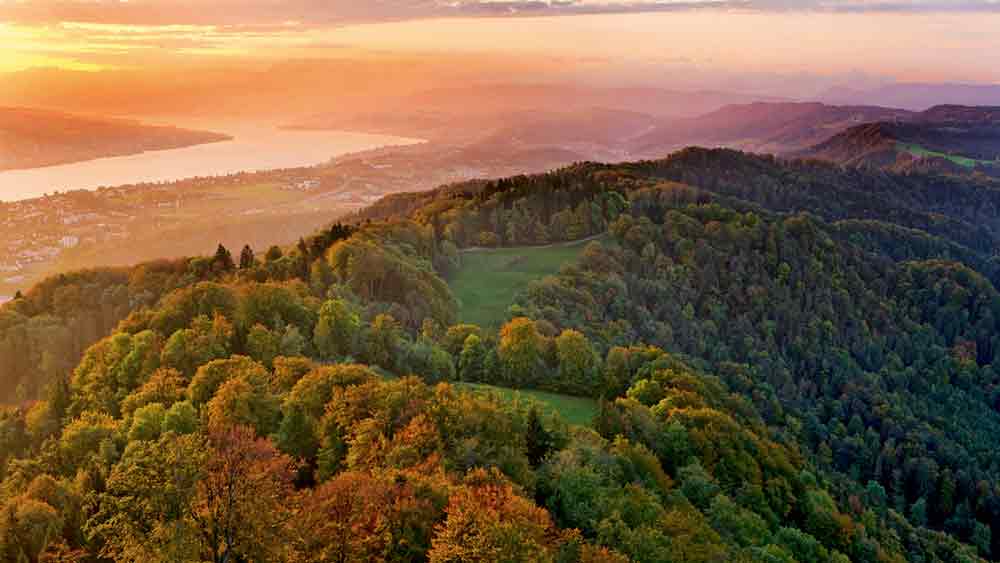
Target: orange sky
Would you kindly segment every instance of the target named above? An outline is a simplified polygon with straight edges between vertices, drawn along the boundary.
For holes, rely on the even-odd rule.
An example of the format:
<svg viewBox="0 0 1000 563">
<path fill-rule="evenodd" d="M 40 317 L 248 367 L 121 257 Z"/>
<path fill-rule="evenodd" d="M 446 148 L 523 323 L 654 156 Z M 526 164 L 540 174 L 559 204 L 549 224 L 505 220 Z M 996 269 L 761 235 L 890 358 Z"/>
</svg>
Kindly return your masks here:
<svg viewBox="0 0 1000 563">
<path fill-rule="evenodd" d="M 335 56 L 364 50 L 510 52 L 522 54 L 587 58 L 599 57 L 661 64 L 666 68 L 689 65 L 725 70 L 842 72 L 857 70 L 909 79 L 999 82 L 1000 74 L 1000 13 L 920 13 L 916 14 L 711 11 L 526 18 L 437 19 L 365 25 L 323 26 L 290 23 L 269 25 L 265 30 L 206 25 L 123 25 L 64 22 L 44 24 L 0 24 L 0 72 L 46 65 L 83 69 L 135 66 L 165 60 L 195 60 L 232 56 L 272 58 Z"/>
<path fill-rule="evenodd" d="M 534 17 L 423 18 L 381 23 L 350 23 L 262 19 L 260 23 L 161 22 L 109 23 L 90 15 L 86 22 L 62 20 L 0 20 L 0 73 L 46 66 L 79 70 L 118 69 L 154 70 L 174 66 L 269 63 L 284 60 L 363 57 L 370 56 L 485 54 L 560 64 L 576 73 L 668 81 L 683 78 L 686 86 L 732 74 L 858 76 L 905 81 L 1000 82 L 1000 12 L 951 10 L 871 12 L 867 11 L 801 11 L 725 9 L 700 9 L 662 12 Z M 64 4 L 92 6 L 106 4 L 61 0 Z M 0 0 L 0 18 L 9 2 Z"/>
</svg>

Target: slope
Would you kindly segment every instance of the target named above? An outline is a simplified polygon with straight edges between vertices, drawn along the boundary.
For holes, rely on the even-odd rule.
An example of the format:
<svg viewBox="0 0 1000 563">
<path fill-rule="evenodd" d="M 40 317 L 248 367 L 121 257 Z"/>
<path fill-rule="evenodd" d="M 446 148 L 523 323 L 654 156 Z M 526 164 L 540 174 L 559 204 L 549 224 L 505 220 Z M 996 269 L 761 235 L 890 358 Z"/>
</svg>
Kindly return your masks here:
<svg viewBox="0 0 1000 563">
<path fill-rule="evenodd" d="M 713 150 L 688 150 L 661 161 L 613 165 L 581 164 L 548 174 L 462 184 L 392 200 L 357 227 L 334 226 L 290 249 L 272 249 L 262 259 L 246 248 L 238 261 L 223 247 L 213 256 L 125 272 L 87 288 L 96 295 L 107 282 L 134 311 L 108 336 L 87 350 L 70 377 L 55 369 L 44 400 L 3 413 L 3 512 L 52 523 L 50 539 L 25 557 L 79 550 L 125 561 L 168 551 L 183 559 L 251 553 L 266 560 L 369 559 L 383 553 L 404 561 L 497 549 L 516 560 L 689 561 L 976 561 L 999 551 L 995 441 L 1000 421 L 993 407 L 1000 298 L 991 282 L 969 267 L 930 256 L 957 247 L 979 257 L 992 248 L 997 224 L 985 218 L 998 199 L 994 184 L 869 172 Z M 496 331 L 456 323 L 460 305 L 445 280 L 461 265 L 462 251 L 488 240 L 507 248 L 606 234 L 614 244 L 590 241 L 577 264 L 535 283 L 516 300 L 521 312 Z M 602 398 L 593 432 L 567 429 L 508 403 L 457 392 L 448 380 Z M 4 337 L 19 333 L 33 318 L 62 311 L 64 302 L 86 317 L 91 299 L 70 300 L 87 279 L 58 279 L 3 308 L 13 315 Z M 221 546 L 195 524 L 222 532 L 231 520 L 254 532 Z M 889 223 L 876 244 L 854 243 L 862 218 L 870 233 Z M 224 508 L 211 492 L 228 483 L 239 494 Z M 26 549 L 4 524 L 2 545 Z M 249 459 L 235 482 L 224 469 Z M 384 381 L 380 370 L 420 376 Z M 929 256 L 918 263 L 896 261 L 919 251 Z M 134 304 L 144 285 L 155 293 Z M 365 532 L 375 516 L 379 533 Z M 378 220 L 403 211 L 406 219 Z"/>
<path fill-rule="evenodd" d="M 658 125 L 651 131 L 629 142 L 628 147 L 632 154 L 638 156 L 660 157 L 676 149 L 691 145 L 724 146 L 759 152 L 783 154 L 814 145 L 852 126 L 868 122 L 909 118 L 910 112 L 888 108 L 864 106 L 831 106 L 818 103 L 758 103 L 726 106 L 714 112 L 693 118 L 668 121 Z"/>
</svg>

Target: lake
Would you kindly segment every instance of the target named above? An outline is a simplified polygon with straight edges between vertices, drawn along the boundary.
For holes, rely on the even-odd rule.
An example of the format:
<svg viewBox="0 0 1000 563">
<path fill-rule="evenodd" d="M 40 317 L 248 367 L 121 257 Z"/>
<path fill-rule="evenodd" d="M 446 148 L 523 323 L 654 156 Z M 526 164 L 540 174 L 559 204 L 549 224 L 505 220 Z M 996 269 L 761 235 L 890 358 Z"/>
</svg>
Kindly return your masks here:
<svg viewBox="0 0 1000 563">
<path fill-rule="evenodd" d="M 284 130 L 269 126 L 239 124 L 204 128 L 235 137 L 231 141 L 160 151 L 154 151 L 128 156 L 107 158 L 50 167 L 0 172 L 0 201 L 12 201 L 38 197 L 51 192 L 150 182 L 165 182 L 200 176 L 224 175 L 244 171 L 257 171 L 317 165 L 340 155 L 386 146 L 417 144 L 421 140 L 353 132 Z"/>
</svg>

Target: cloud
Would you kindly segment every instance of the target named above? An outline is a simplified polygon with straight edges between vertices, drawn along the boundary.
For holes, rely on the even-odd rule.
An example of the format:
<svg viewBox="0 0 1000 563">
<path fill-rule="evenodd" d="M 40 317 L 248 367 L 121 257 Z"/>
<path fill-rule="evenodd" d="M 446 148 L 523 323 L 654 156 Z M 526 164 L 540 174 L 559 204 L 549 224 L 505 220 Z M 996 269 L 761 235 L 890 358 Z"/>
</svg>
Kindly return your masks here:
<svg viewBox="0 0 1000 563">
<path fill-rule="evenodd" d="M 1000 0 L 0 0 L 0 21 L 9 22 L 44 24 L 70 21 L 138 25 L 183 24 L 269 26 L 297 22 L 302 25 L 333 25 L 439 17 L 482 16 L 493 17 L 655 12 L 715 9 L 777 11 L 878 12 L 941 12 L 1000 11 Z"/>
</svg>

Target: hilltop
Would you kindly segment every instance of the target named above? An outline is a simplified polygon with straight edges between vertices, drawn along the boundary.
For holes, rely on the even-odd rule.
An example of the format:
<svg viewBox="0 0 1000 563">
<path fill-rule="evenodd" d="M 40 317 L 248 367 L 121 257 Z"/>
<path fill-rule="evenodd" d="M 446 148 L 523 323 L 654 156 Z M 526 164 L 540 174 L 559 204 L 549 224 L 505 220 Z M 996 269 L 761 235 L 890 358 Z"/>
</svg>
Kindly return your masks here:
<svg viewBox="0 0 1000 563">
<path fill-rule="evenodd" d="M 915 115 L 906 120 L 889 122 L 883 121 L 853 127 L 811 148 L 798 152 L 797 156 L 828 160 L 850 166 L 867 166 L 889 168 L 899 171 L 919 169 L 932 170 L 942 173 L 969 173 L 975 171 L 997 174 L 997 162 L 1000 158 L 1000 111 L 992 107 L 938 106 Z"/>
</svg>

